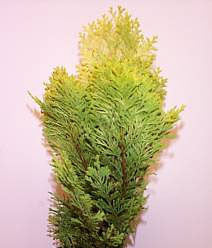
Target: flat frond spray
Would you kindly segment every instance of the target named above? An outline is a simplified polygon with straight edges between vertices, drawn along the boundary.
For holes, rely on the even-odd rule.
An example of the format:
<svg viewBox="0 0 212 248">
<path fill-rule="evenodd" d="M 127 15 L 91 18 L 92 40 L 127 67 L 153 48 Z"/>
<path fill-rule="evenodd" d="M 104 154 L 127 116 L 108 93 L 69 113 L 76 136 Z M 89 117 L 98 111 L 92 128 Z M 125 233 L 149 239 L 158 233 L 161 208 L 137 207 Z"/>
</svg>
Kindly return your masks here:
<svg viewBox="0 0 212 248">
<path fill-rule="evenodd" d="M 62 190 L 62 193 L 52 193 L 52 199 L 54 203 L 49 212 L 50 234 L 60 248 L 124 248 L 129 235 L 135 233 L 133 222 L 145 205 L 146 199 L 144 193 L 147 183 L 146 177 L 152 164 L 157 160 L 156 156 L 164 147 L 164 140 L 170 138 L 170 132 L 179 119 L 179 115 L 185 106 L 171 108 L 168 112 L 163 109 L 166 92 L 166 79 L 160 75 L 160 69 L 154 66 L 156 37 L 146 38 L 140 30 L 138 19 L 133 19 L 121 6 L 114 10 L 110 9 L 108 14 L 88 25 L 80 35 L 80 62 L 78 66 L 76 75 L 69 75 L 64 67 L 55 68 L 45 87 L 45 93 L 42 101 L 32 96 L 41 108 L 44 135 L 52 152 L 52 166 L 55 177 Z"/>
</svg>

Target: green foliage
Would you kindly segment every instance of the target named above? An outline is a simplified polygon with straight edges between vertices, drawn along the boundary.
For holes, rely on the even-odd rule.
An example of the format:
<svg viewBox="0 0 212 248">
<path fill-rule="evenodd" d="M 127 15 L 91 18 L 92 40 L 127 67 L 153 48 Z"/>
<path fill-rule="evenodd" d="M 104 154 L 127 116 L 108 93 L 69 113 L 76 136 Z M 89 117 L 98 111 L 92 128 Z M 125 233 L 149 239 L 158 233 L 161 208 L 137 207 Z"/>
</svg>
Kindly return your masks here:
<svg viewBox="0 0 212 248">
<path fill-rule="evenodd" d="M 61 248 L 89 248 L 93 247 L 100 248 L 124 247 L 125 239 L 136 230 L 132 226 L 133 221 L 145 204 L 146 199 L 144 193 L 147 183 L 146 176 L 150 167 L 155 161 L 156 155 L 163 149 L 163 140 L 169 138 L 170 132 L 184 107 L 174 108 L 166 112 L 163 109 L 166 91 L 165 89 L 166 81 L 160 74 L 160 69 L 154 67 L 156 37 L 147 38 L 141 33 L 138 20 L 133 18 L 120 6 L 116 11 L 110 9 L 109 14 L 85 27 L 84 32 L 80 34 L 80 63 L 77 68 L 77 75 L 69 75 L 64 68 L 59 67 L 54 70 L 46 87 L 43 101 L 33 97 L 36 102 L 40 105 L 45 136 L 52 151 L 53 156 L 52 165 L 55 176 L 65 194 L 54 193 L 52 197 L 54 204 L 50 211 L 49 217 L 50 225 L 50 233 Z"/>
</svg>

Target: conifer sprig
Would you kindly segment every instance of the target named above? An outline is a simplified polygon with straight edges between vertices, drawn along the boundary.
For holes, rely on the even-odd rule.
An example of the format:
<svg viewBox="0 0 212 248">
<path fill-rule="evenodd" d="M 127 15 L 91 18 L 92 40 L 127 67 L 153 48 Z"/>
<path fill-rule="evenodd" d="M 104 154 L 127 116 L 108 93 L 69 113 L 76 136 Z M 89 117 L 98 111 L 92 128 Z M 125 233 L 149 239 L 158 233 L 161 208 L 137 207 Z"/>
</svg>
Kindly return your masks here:
<svg viewBox="0 0 212 248">
<path fill-rule="evenodd" d="M 146 38 L 141 31 L 138 19 L 134 19 L 121 6 L 116 10 L 110 9 L 108 14 L 88 25 L 80 35 L 80 62 L 77 67 L 77 75 L 68 75 L 64 67 L 56 67 L 49 80 L 45 85 L 45 92 L 43 100 L 32 96 L 41 109 L 44 134 L 53 153 L 52 166 L 57 181 L 61 186 L 64 194 L 52 193 L 53 205 L 50 209 L 49 216 L 50 227 L 49 231 L 51 235 L 57 242 L 59 248 L 113 248 L 123 248 L 129 235 L 136 231 L 132 224 L 140 210 L 144 208 L 146 200 L 144 193 L 147 183 L 146 176 L 151 166 L 157 159 L 156 155 L 164 148 L 163 141 L 170 138 L 170 132 L 179 119 L 179 115 L 185 106 L 175 107 L 166 112 L 163 108 L 166 92 L 165 88 L 167 80 L 160 75 L 160 69 L 153 66 L 155 58 L 155 47 L 156 37 Z"/>
</svg>

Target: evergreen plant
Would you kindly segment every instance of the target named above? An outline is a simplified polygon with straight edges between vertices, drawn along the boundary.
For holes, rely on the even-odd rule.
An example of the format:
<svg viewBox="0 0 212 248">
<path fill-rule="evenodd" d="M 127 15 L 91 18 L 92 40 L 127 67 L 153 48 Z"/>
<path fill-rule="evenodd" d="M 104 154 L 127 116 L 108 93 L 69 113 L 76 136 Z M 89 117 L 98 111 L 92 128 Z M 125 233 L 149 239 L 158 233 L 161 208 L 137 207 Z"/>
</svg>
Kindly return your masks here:
<svg viewBox="0 0 212 248">
<path fill-rule="evenodd" d="M 62 193 L 52 193 L 52 199 L 54 203 L 49 212 L 50 234 L 57 243 L 57 247 L 64 248 L 123 248 L 129 235 L 135 233 L 136 228 L 132 223 L 145 206 L 146 198 L 144 194 L 148 181 L 147 176 L 151 167 L 157 160 L 156 155 L 165 147 L 164 140 L 171 138 L 171 131 L 179 118 L 179 114 L 185 106 L 174 107 L 167 111 L 164 110 L 164 103 L 166 92 L 166 79 L 160 75 L 160 69 L 154 66 L 156 37 L 146 38 L 141 31 L 138 19 L 134 19 L 121 6 L 115 10 L 111 8 L 108 14 L 88 25 L 80 35 L 80 62 L 78 66 L 76 75 L 69 75 L 64 67 L 56 67 L 45 86 L 45 93 L 42 100 L 32 96 L 41 109 L 44 135 L 52 152 L 52 167 L 57 182 L 61 187 Z"/>
</svg>

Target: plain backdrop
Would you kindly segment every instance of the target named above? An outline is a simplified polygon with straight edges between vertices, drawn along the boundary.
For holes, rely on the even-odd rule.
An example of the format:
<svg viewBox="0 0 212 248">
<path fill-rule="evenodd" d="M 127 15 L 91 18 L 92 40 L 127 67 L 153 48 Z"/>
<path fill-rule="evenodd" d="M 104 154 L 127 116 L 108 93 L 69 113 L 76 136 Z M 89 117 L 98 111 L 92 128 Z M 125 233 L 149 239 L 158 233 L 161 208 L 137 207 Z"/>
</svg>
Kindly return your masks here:
<svg viewBox="0 0 212 248">
<path fill-rule="evenodd" d="M 78 33 L 82 30 L 82 26 L 102 15 L 111 6 L 115 7 L 119 4 L 127 8 L 133 17 L 139 17 L 141 28 L 146 36 L 157 35 L 159 39 L 157 45 L 157 64 L 161 67 L 163 75 L 168 78 L 166 108 L 185 103 L 187 106 L 178 125 L 178 137 L 170 145 L 161 158 L 161 165 L 156 177 L 152 177 L 146 193 L 149 194 L 146 213 L 142 217 L 142 222 L 138 227 L 134 248 L 212 248 L 212 235 L 211 231 L 212 221 L 212 151 L 211 146 L 212 130 L 212 68 L 212 1 L 200 0 L 160 0 L 128 0 L 124 1 L 100 0 L 6 0 L 0 0 L 0 151 L 0 248 L 53 248 L 52 241 L 47 235 L 47 221 L 49 202 L 48 191 L 53 190 L 53 185 L 49 163 L 50 158 L 43 145 L 42 130 L 39 122 L 33 114 L 30 109 L 39 109 L 26 92 L 29 90 L 35 95 L 41 97 L 44 91 L 43 82 L 47 81 L 54 67 L 61 65 L 65 66 L 70 73 L 75 73 L 75 67 L 78 62 Z"/>
</svg>

